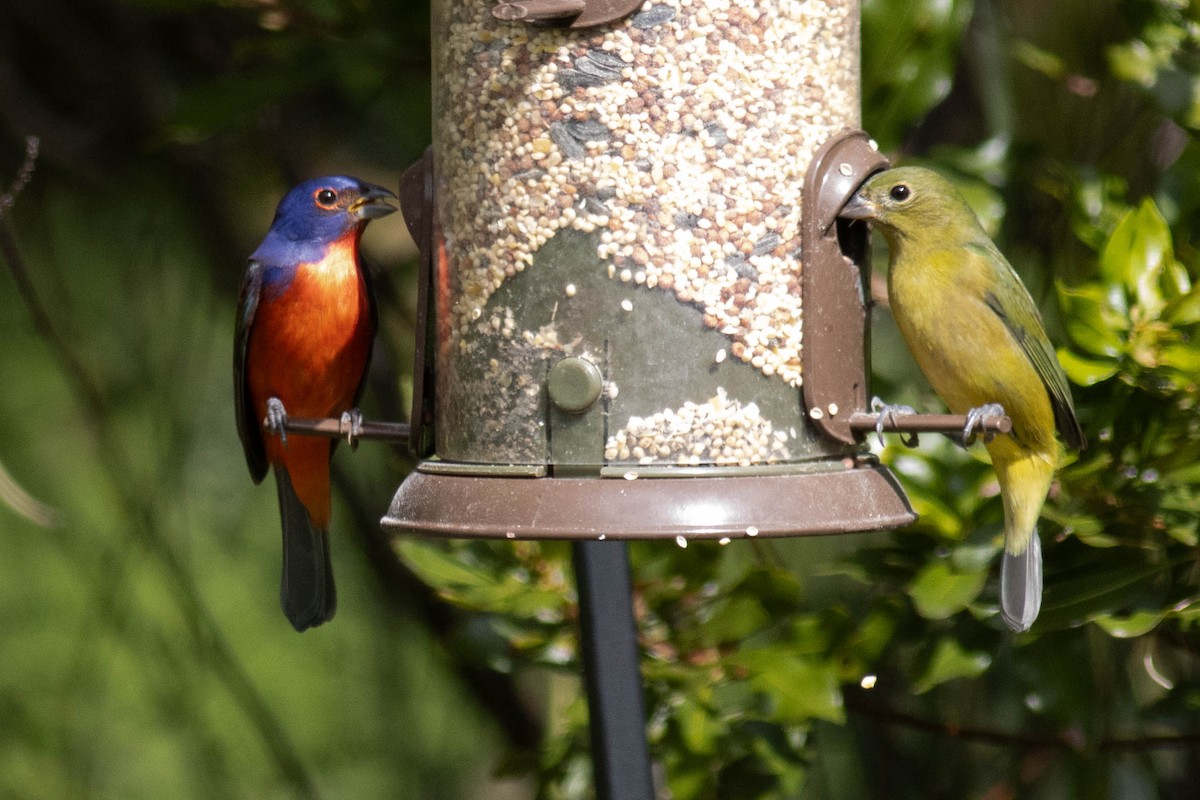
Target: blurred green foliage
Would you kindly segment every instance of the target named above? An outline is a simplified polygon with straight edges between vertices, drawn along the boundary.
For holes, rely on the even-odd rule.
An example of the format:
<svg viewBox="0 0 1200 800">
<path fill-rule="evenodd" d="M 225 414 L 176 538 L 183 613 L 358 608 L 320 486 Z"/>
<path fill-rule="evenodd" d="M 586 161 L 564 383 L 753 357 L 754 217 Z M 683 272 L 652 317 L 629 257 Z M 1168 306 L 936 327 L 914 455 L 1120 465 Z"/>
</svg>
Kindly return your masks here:
<svg viewBox="0 0 1200 800">
<path fill-rule="evenodd" d="M 0 505 L 5 544 L 0 578 L 0 794 L 7 798 L 433 798 L 498 797 L 518 783 L 489 777 L 511 723 L 497 719 L 443 632 L 456 624 L 407 573 L 368 554 L 385 550 L 376 522 L 407 462 L 377 447 L 338 460 L 342 487 L 333 533 L 341 602 L 337 623 L 300 637 L 278 612 L 279 521 L 273 490 L 248 482 L 231 417 L 231 337 L 239 276 L 283 189 L 299 176 L 340 165 L 388 184 L 428 143 L 428 36 L 419 7 L 361 3 L 72 2 L 0 3 L 0 195 L 23 160 L 25 136 L 38 135 L 41 149 L 33 179 L 0 219 L 0 234 L 20 258 L 0 257 L 0 461 L 21 490 L 55 511 L 50 529 Z M 410 350 L 411 263 L 380 280 L 390 319 L 379 362 L 401 370 Z M 373 397 L 387 399 L 401 388 L 382 371 Z M 384 252 L 391 264 L 412 256 L 394 246 Z"/>
<path fill-rule="evenodd" d="M 378 445 L 339 455 L 334 547 L 342 599 L 335 623 L 296 637 L 276 609 L 278 527 L 273 492 L 246 482 L 229 403 L 229 349 L 238 276 L 282 189 L 298 178 L 338 169 L 391 185 L 429 141 L 427 8 L 366 0 L 45 0 L 35 5 L 9 0 L 0 9 L 0 189 L 18 169 L 28 133 L 42 139 L 37 174 L 0 223 L 19 247 L 28 285 L 11 262 L 0 295 L 0 464 L 27 493 L 58 512 L 54 528 L 0 506 L 6 539 L 0 596 L 0 797 L 529 797 L 574 800 L 592 793 L 569 548 L 560 543 L 405 541 L 394 556 L 375 526 L 409 460 Z M 997 621 L 995 568 L 1002 514 L 991 469 L 973 453 L 932 435 L 910 450 L 890 442 L 880 455 L 900 477 L 921 520 L 905 531 L 794 541 L 631 546 L 652 755 L 662 765 L 663 795 L 678 798 L 1191 798 L 1200 779 L 1200 589 L 1199 252 L 1198 4 L 1181 0 L 863 0 L 863 124 L 895 161 L 927 163 L 954 178 L 1040 301 L 1071 381 L 1091 447 L 1062 470 L 1043 515 L 1047 592 L 1041 618 L 1030 633 L 1014 637 Z M 365 242 L 378 264 L 384 328 L 367 398 L 367 416 L 392 416 L 407 396 L 414 298 L 413 254 L 377 225 Z M 876 313 L 874 394 L 930 410 L 938 407 L 881 308 Z"/>
</svg>

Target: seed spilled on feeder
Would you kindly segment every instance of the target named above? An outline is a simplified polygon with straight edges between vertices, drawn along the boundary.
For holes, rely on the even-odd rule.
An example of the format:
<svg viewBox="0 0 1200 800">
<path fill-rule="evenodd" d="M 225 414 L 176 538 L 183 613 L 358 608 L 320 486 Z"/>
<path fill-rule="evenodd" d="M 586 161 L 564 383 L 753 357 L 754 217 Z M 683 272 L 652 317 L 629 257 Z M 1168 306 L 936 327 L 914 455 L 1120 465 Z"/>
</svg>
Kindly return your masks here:
<svg viewBox="0 0 1200 800">
<path fill-rule="evenodd" d="M 533 264 L 533 254 L 561 229 L 595 233 L 597 256 L 609 260 L 609 276 L 641 291 L 665 290 L 700 311 L 704 324 L 730 337 L 729 355 L 793 386 L 800 385 L 801 312 L 799 242 L 801 187 L 811 155 L 828 136 L 858 123 L 856 6 L 809 0 L 779 0 L 770 14 L 751 3 L 732 7 L 722 0 L 657 0 L 626 21 L 594 31 L 541 30 L 492 18 L 490 0 L 447 3 L 449 37 L 439 48 L 438 85 L 439 180 L 443 181 L 442 229 L 457 234 L 447 240 L 451 269 L 450 336 L 463 338 L 500 284 Z M 783 459 L 770 432 L 736 456 L 721 455 L 722 463 Z M 674 444 L 659 443 L 642 458 L 710 459 L 712 450 L 676 452 Z M 553 346 L 547 333 L 539 330 L 525 341 Z"/>
<path fill-rule="evenodd" d="M 662 463 L 692 466 L 703 464 L 737 466 L 784 461 L 789 458 L 786 435 L 774 430 L 770 421 L 762 417 L 754 402 L 743 406 L 739 401 L 728 399 L 723 391 L 705 403 L 687 402 L 678 410 L 666 409 L 649 417 L 633 417 L 606 442 L 605 461 L 635 461 L 642 464 Z"/>
</svg>

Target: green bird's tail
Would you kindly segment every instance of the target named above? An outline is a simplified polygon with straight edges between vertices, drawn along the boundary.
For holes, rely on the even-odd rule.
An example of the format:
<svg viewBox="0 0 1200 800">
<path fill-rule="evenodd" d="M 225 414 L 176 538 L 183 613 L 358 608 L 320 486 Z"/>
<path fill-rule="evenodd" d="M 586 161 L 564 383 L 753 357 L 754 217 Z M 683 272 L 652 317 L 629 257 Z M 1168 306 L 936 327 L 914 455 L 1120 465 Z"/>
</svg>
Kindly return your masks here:
<svg viewBox="0 0 1200 800">
<path fill-rule="evenodd" d="M 1001 437 L 988 447 L 1000 486 L 1005 516 L 1005 550 L 1001 564 L 1000 595 L 1002 617 L 1010 629 L 1017 632 L 1028 630 L 1038 615 L 1042 596 L 1042 562 L 1040 541 L 1036 531 L 1036 523 L 1054 475 L 1057 458 L 1018 446 L 1008 437 Z"/>
<path fill-rule="evenodd" d="M 287 618 L 298 632 L 320 625 L 333 617 L 336 609 L 336 594 L 328 543 L 328 532 L 315 526 L 308 511 L 301 502 L 294 489 L 287 469 L 277 463 L 275 470 L 278 498 L 282 522 L 283 544 L 283 560 L 280 593 L 281 606 Z"/>
<path fill-rule="evenodd" d="M 1014 555 L 1005 550 L 1001 563 L 1000 588 L 1001 616 L 1008 627 L 1015 632 L 1022 632 L 1029 629 L 1039 614 L 1042 596 L 1042 562 L 1040 541 L 1035 529 L 1028 545 L 1021 554 Z"/>
</svg>

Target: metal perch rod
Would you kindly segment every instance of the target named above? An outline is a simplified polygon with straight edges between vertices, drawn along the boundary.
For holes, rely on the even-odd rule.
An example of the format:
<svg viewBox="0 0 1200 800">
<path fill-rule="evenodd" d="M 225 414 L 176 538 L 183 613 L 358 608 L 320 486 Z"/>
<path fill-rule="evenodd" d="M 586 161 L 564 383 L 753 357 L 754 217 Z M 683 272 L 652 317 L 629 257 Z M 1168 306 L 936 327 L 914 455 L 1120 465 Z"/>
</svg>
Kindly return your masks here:
<svg viewBox="0 0 1200 800">
<path fill-rule="evenodd" d="M 284 428 L 287 433 L 345 439 L 351 432 L 349 422 L 338 418 L 330 418 L 318 419 L 293 417 L 289 416 L 284 424 Z M 410 437 L 410 425 L 405 423 L 379 422 L 363 420 L 355 438 L 361 440 L 407 442 Z"/>
<path fill-rule="evenodd" d="M 884 416 L 882 426 L 883 432 L 900 433 L 939 433 L 949 435 L 961 435 L 967 420 L 966 415 L 940 414 L 896 414 Z M 975 427 L 976 433 L 991 434 L 1006 434 L 1012 431 L 1012 421 L 1006 414 L 982 416 Z M 879 413 L 861 412 L 852 413 L 849 423 L 853 431 L 866 433 L 875 431 L 879 420 Z"/>
<path fill-rule="evenodd" d="M 966 422 L 965 415 L 939 414 L 898 414 L 885 416 L 882 431 L 893 433 L 916 433 L 927 432 L 951 435 L 961 434 Z M 288 417 L 284 426 L 288 433 L 336 438 L 346 438 L 350 433 L 348 421 L 338 418 L 314 419 L 310 418 Z M 364 421 L 356 438 L 362 440 L 405 442 L 410 438 L 410 425 L 405 423 Z M 1006 434 L 1012 431 L 1012 420 L 1006 415 L 990 415 L 980 418 L 976 431 L 986 434 Z M 854 412 L 849 419 L 852 430 L 865 433 L 876 430 L 879 414 L 870 412 Z"/>
</svg>

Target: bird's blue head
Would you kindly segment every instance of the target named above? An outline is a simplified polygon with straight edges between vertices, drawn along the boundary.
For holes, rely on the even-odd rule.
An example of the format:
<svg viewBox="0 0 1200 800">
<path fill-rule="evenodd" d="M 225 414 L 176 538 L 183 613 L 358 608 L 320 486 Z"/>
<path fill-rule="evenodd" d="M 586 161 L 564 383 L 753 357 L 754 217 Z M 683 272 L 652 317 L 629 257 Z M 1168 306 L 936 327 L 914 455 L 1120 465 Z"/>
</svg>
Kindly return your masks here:
<svg viewBox="0 0 1200 800">
<path fill-rule="evenodd" d="M 298 256 L 307 255 L 297 252 L 323 247 L 348 235 L 360 233 L 369 220 L 388 215 L 397 209 L 387 201 L 397 196 L 387 189 L 347 176 L 326 176 L 301 183 L 288 192 L 278 206 L 268 235 L 254 257 L 270 260 L 272 255 L 279 255 L 281 250 L 288 249 Z"/>
</svg>

